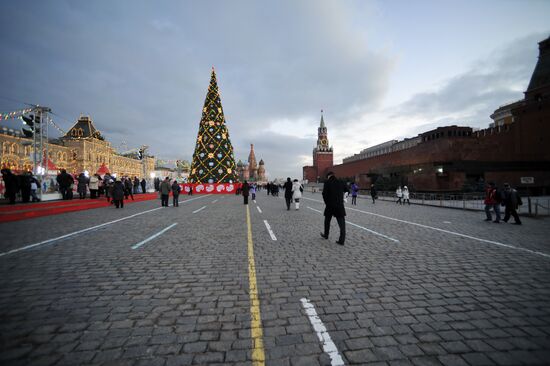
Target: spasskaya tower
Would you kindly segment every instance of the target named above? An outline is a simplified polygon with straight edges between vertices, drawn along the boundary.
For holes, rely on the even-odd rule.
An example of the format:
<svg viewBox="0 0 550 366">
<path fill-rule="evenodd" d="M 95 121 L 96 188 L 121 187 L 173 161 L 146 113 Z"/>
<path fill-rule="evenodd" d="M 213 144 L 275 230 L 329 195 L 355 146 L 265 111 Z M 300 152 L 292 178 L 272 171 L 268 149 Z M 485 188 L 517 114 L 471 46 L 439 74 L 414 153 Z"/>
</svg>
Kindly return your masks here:
<svg viewBox="0 0 550 366">
<path fill-rule="evenodd" d="M 307 166 L 303 167 L 303 178 L 306 179 L 310 182 L 322 181 L 329 170 L 333 165 L 333 148 L 329 145 L 326 126 L 324 120 L 323 112 L 321 109 L 321 116 L 320 125 L 318 128 L 318 137 L 316 146 L 313 150 L 313 166 Z"/>
</svg>

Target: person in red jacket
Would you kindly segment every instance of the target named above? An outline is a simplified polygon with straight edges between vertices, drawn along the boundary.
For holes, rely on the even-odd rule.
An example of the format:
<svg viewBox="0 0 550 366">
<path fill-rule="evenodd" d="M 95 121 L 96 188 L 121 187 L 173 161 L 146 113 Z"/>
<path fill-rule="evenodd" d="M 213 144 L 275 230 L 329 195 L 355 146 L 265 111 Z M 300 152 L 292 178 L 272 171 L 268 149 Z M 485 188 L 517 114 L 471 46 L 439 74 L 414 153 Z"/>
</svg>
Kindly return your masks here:
<svg viewBox="0 0 550 366">
<path fill-rule="evenodd" d="M 493 209 L 495 213 L 496 217 L 495 218 L 494 223 L 500 223 L 500 202 L 502 201 L 501 197 L 501 193 L 498 191 L 494 182 L 490 182 L 486 188 L 485 195 L 485 201 L 484 199 L 486 217 L 485 221 L 492 221 L 491 209 Z"/>
</svg>

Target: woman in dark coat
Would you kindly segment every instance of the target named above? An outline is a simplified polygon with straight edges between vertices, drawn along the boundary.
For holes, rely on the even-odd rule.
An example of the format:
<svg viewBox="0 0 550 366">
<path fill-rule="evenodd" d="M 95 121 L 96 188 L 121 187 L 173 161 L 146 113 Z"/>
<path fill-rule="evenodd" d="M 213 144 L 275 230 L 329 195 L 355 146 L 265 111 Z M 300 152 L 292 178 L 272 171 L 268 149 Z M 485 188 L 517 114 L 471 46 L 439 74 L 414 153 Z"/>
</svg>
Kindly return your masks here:
<svg viewBox="0 0 550 366">
<path fill-rule="evenodd" d="M 242 194 L 244 198 L 244 204 L 246 205 L 248 204 L 248 200 L 249 192 L 250 188 L 249 185 L 246 180 L 245 180 L 241 188 Z"/>
<path fill-rule="evenodd" d="M 116 208 L 119 208 L 119 205 L 122 209 L 124 206 L 125 188 L 123 184 L 120 180 L 121 179 L 117 179 L 114 184 L 113 186 L 112 195 L 113 200 Z"/>
</svg>

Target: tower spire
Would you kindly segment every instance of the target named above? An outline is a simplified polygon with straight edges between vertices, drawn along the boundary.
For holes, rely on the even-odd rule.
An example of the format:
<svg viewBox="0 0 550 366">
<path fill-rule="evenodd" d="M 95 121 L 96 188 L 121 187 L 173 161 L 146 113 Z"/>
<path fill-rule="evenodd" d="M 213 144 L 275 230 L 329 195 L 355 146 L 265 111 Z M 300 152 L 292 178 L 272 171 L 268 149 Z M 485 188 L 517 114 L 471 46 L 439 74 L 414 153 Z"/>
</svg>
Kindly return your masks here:
<svg viewBox="0 0 550 366">
<path fill-rule="evenodd" d="M 321 128 L 325 128 L 324 118 L 323 115 L 323 111 L 321 108 L 321 115 L 320 126 Z"/>
</svg>

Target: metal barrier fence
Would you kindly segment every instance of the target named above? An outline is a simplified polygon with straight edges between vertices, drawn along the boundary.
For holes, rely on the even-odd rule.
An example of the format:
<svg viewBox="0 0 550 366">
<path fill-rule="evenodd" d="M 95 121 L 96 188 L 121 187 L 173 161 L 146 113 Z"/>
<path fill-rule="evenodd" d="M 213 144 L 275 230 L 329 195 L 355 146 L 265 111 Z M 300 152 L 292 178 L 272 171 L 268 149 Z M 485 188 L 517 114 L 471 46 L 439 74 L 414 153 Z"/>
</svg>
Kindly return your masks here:
<svg viewBox="0 0 550 366">
<path fill-rule="evenodd" d="M 485 206 L 484 203 L 484 194 L 476 193 L 453 194 L 439 193 L 422 193 L 410 192 L 410 202 L 415 204 L 462 209 L 469 210 L 483 211 Z M 531 216 L 550 216 L 550 197 L 522 197 L 523 205 L 518 208 L 518 213 Z M 394 191 L 377 191 L 378 199 L 386 201 L 398 201 Z M 322 186 L 315 186 L 307 186 L 306 191 L 314 193 L 322 193 Z M 358 198 L 363 198 L 370 199 L 370 193 L 365 190 L 360 190 Z"/>
</svg>

